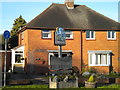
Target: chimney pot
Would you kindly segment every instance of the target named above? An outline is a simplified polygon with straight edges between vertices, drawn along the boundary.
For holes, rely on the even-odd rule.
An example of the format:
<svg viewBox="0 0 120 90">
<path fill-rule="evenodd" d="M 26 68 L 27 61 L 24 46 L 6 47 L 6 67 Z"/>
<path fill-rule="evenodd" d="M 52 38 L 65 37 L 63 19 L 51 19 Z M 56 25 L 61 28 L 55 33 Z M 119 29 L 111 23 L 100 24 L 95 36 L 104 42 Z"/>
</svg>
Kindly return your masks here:
<svg viewBox="0 0 120 90">
<path fill-rule="evenodd" d="M 65 0 L 65 4 L 68 9 L 74 9 L 74 0 Z"/>
</svg>

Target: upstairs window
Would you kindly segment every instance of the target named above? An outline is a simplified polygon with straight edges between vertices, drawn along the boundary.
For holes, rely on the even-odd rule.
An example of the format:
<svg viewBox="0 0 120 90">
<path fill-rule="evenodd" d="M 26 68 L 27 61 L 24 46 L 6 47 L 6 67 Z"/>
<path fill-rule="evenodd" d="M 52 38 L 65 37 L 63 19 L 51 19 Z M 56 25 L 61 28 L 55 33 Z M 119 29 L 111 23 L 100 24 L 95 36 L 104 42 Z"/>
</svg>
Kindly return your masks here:
<svg viewBox="0 0 120 90">
<path fill-rule="evenodd" d="M 108 31 L 107 35 L 107 39 L 111 40 L 115 40 L 116 38 L 116 32 L 114 31 Z"/>
<path fill-rule="evenodd" d="M 42 33 L 42 38 L 51 38 L 51 31 L 47 30 L 43 30 Z"/>
<path fill-rule="evenodd" d="M 95 31 L 93 31 L 87 30 L 86 33 L 86 39 L 89 39 L 87 40 L 91 39 L 95 39 Z"/>
<path fill-rule="evenodd" d="M 66 35 L 66 39 L 73 39 L 73 32 L 71 31 L 65 31 Z"/>
</svg>

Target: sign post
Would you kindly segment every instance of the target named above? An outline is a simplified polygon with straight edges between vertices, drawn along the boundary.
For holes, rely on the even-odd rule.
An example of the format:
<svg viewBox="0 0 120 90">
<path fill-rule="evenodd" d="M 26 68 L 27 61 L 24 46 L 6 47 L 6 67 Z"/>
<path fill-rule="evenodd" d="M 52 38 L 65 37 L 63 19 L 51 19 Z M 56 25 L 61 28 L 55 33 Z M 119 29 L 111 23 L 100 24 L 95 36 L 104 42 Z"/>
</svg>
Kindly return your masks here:
<svg viewBox="0 0 120 90">
<path fill-rule="evenodd" d="M 58 47 L 59 52 L 58 53 L 58 57 L 61 58 L 62 56 L 62 46 L 60 44 Z"/>
<path fill-rule="evenodd" d="M 62 30 L 64 29 L 60 27 L 58 28 L 57 26 L 55 34 L 55 45 L 57 45 L 59 50 L 58 55 L 60 59 L 62 56 L 62 46 L 66 45 L 66 35 L 64 30 Z"/>
<path fill-rule="evenodd" d="M 7 40 L 10 36 L 10 32 L 6 30 L 4 33 L 5 43 L 5 53 L 4 66 L 4 86 L 6 86 L 6 65 L 7 53 Z"/>
</svg>

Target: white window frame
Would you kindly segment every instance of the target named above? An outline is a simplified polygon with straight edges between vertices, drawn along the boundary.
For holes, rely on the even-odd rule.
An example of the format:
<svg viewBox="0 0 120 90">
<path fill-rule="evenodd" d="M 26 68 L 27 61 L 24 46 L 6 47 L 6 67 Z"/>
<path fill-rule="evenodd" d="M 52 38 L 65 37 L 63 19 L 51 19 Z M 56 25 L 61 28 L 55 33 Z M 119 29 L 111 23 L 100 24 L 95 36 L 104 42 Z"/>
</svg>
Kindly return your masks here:
<svg viewBox="0 0 120 90">
<path fill-rule="evenodd" d="M 110 40 L 116 40 L 116 35 L 116 31 L 107 31 L 107 39 Z M 114 34 L 114 38 L 112 38 L 112 32 L 115 32 Z M 108 36 L 108 32 L 110 32 L 110 39 Z"/>
<path fill-rule="evenodd" d="M 86 30 L 86 40 L 95 40 L 95 31 L 91 30 Z M 89 39 L 87 36 L 87 31 L 89 31 L 90 35 Z M 91 35 L 92 31 L 94 32 L 93 37 L 92 39 L 92 33 Z"/>
<path fill-rule="evenodd" d="M 47 39 L 51 38 L 51 31 L 49 30 L 42 30 L 42 38 L 44 39 L 46 39 L 49 38 Z M 45 33 L 48 33 L 49 34 L 48 37 L 43 37 L 44 32 Z M 49 32 L 46 32 L 47 31 Z"/>
<path fill-rule="evenodd" d="M 110 66 L 111 64 L 111 60 L 110 53 L 88 53 L 88 58 L 89 66 Z M 96 55 L 98 54 L 106 54 L 107 56 L 107 64 L 96 64 Z M 90 55 L 93 55 L 92 63 L 91 65 L 91 60 Z"/>
<path fill-rule="evenodd" d="M 23 52 L 24 51 L 19 51 L 21 52 L 23 53 L 18 53 L 17 54 L 15 50 L 15 57 L 17 55 L 21 55 L 22 57 L 22 59 L 24 55 Z M 21 63 L 16 62 L 16 61 L 15 59 L 15 64 L 23 64 L 24 63 L 23 59 L 22 61 Z"/>
<path fill-rule="evenodd" d="M 70 30 L 64 32 L 67 34 L 70 34 L 70 38 L 66 37 L 66 39 L 73 39 L 73 32 Z"/>
</svg>

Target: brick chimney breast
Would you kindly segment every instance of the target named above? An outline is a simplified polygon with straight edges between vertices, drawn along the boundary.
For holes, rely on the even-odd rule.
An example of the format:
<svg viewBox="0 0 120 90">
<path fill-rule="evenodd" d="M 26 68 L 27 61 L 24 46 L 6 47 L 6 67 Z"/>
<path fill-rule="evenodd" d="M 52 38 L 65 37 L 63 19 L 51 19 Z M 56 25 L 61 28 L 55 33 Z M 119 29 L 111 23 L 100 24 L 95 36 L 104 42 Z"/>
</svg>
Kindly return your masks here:
<svg viewBox="0 0 120 90">
<path fill-rule="evenodd" d="M 74 9 L 74 0 L 65 0 L 65 4 L 68 9 Z"/>
</svg>

